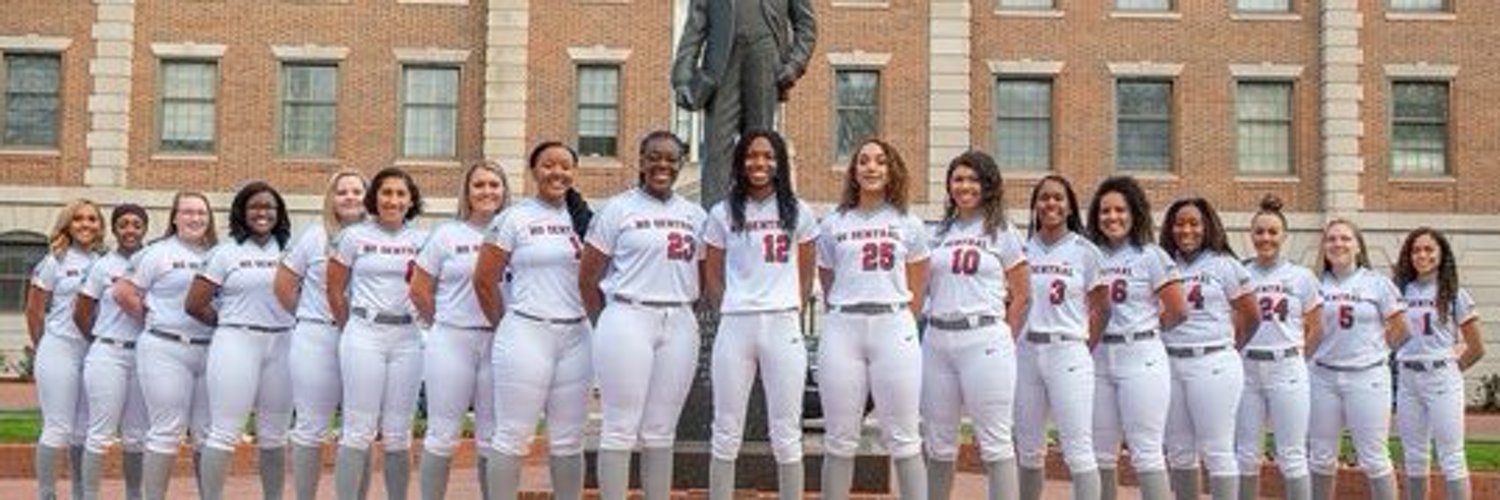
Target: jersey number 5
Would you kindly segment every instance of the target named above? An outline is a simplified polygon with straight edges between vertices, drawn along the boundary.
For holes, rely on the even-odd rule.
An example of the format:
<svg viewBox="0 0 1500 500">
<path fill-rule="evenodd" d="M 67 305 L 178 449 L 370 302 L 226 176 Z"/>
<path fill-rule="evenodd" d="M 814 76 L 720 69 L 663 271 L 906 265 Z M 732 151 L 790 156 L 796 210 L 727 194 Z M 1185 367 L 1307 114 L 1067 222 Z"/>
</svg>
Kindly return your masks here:
<svg viewBox="0 0 1500 500">
<path fill-rule="evenodd" d="M 688 262 L 692 261 L 694 254 L 694 240 L 692 236 L 674 232 L 668 234 L 667 259 Z"/>
<path fill-rule="evenodd" d="M 891 270 L 894 266 L 894 244 L 890 243 L 881 243 L 871 242 L 866 244 L 861 248 L 862 262 L 862 269 L 866 271 L 885 270 Z"/>
<path fill-rule="evenodd" d="M 1350 329 L 1354 326 L 1355 320 L 1354 313 L 1354 309 L 1352 305 L 1340 305 L 1338 309 L 1338 323 L 1341 329 Z"/>
<path fill-rule="evenodd" d="M 784 263 L 789 261 L 788 253 L 790 242 L 789 237 L 785 234 L 766 234 L 763 238 L 763 254 L 765 262 L 770 263 Z"/>
</svg>

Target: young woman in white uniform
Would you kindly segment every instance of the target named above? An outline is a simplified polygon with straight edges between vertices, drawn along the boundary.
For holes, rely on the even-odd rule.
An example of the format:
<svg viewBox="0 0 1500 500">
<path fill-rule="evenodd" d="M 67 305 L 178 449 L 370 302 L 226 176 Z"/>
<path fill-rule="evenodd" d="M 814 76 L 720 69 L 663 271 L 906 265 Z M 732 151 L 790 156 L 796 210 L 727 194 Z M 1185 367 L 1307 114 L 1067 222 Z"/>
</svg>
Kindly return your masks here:
<svg viewBox="0 0 1500 500">
<path fill-rule="evenodd" d="M 229 217 L 230 239 L 217 246 L 190 288 L 185 307 L 197 319 L 216 328 L 206 364 L 206 380 L 210 406 L 210 423 L 200 466 L 201 498 L 212 500 L 223 498 L 223 489 L 236 445 L 240 443 L 247 416 L 255 412 L 256 440 L 263 498 L 278 499 L 282 496 L 285 474 L 285 447 L 292 414 L 292 387 L 288 359 L 294 316 L 277 302 L 275 295 L 264 292 L 271 287 L 286 244 L 290 238 L 290 222 L 281 195 L 266 182 L 255 181 L 241 188 L 232 201 Z"/>
<path fill-rule="evenodd" d="M 1256 254 L 1247 266 L 1260 319 L 1257 328 L 1242 349 L 1244 372 L 1244 387 L 1237 412 L 1236 449 L 1242 499 L 1259 497 L 1259 474 L 1263 457 L 1264 430 L 1268 419 L 1275 439 L 1275 462 L 1283 478 L 1285 498 L 1289 500 L 1307 500 L 1311 494 L 1308 475 L 1306 442 L 1310 407 L 1307 365 L 1305 361 L 1306 346 L 1317 345 L 1321 330 L 1320 314 L 1322 303 L 1318 281 L 1311 271 L 1284 258 L 1282 252 L 1287 236 L 1287 226 L 1280 199 L 1268 194 L 1261 202 L 1260 210 L 1251 220 L 1251 242 Z"/>
<path fill-rule="evenodd" d="M 195 471 L 209 420 L 205 363 L 213 328 L 188 314 L 185 307 L 189 287 L 218 240 L 212 211 L 207 198 L 200 193 L 180 192 L 174 197 L 167 230 L 163 237 L 136 254 L 129 279 L 117 281 L 114 288 L 115 299 L 127 313 L 144 318 L 145 332 L 137 346 L 137 370 L 150 423 L 146 442 L 143 469 L 143 495 L 148 500 L 161 500 L 166 497 L 170 477 L 184 429 L 191 433 L 195 454 Z"/>
<path fill-rule="evenodd" d="M 1438 231 L 1424 227 L 1412 231 L 1405 240 L 1394 273 L 1395 285 L 1403 291 L 1409 337 L 1396 354 L 1399 377 L 1397 388 L 1397 426 L 1404 450 L 1407 499 L 1425 499 L 1433 443 L 1445 484 L 1446 499 L 1467 500 L 1471 494 L 1465 453 L 1464 428 L 1465 387 L 1462 372 L 1474 365 L 1485 353 L 1474 299 L 1460 284 L 1455 255 L 1446 237 Z"/>
<path fill-rule="evenodd" d="M 497 162 L 482 160 L 471 165 L 463 177 L 456 220 L 442 225 L 434 230 L 418 255 L 411 275 L 410 298 L 423 322 L 430 325 L 423 351 L 423 379 L 426 387 L 427 427 L 420 464 L 420 488 L 423 500 L 439 500 L 446 496 L 451 457 L 459 442 L 463 422 L 471 406 L 475 415 L 474 429 L 481 490 L 488 489 L 484 480 L 485 457 L 494 426 L 495 401 L 493 397 L 490 355 L 494 326 L 481 309 L 475 295 L 472 280 L 478 255 L 496 214 L 505 206 L 509 192 L 504 173 Z"/>
<path fill-rule="evenodd" d="M 342 326 L 339 353 L 343 393 L 342 429 L 335 471 L 335 486 L 340 500 L 357 498 L 370 458 L 370 448 L 378 432 L 384 449 L 384 472 L 387 495 L 393 499 L 405 499 L 409 484 L 411 427 L 420 388 L 422 369 L 422 341 L 409 295 L 408 280 L 418 252 L 428 234 L 408 223 L 422 212 L 422 198 L 412 177 L 398 168 L 386 168 L 375 175 L 364 198 L 365 210 L 372 219 L 345 229 L 337 236 L 327 273 L 327 297 L 335 322 Z"/>
<path fill-rule="evenodd" d="M 539 419 L 545 415 L 553 496 L 565 500 L 581 500 L 584 480 L 583 437 L 592 372 L 589 345 L 590 329 L 578 288 L 578 269 L 582 243 L 579 235 L 587 229 L 590 213 L 584 199 L 572 188 L 578 156 L 563 143 L 549 141 L 536 146 L 529 156 L 529 168 L 537 195 L 507 208 L 497 220 L 492 237 L 483 245 L 473 277 L 473 288 L 487 320 L 500 324 L 492 346 L 493 400 L 504 403 L 496 406 L 496 424 L 486 473 L 493 499 L 516 499 L 524 460 Z M 503 300 L 498 285 L 509 267 L 512 272 L 510 301 Z"/>
<path fill-rule="evenodd" d="M 330 434 L 331 421 L 342 400 L 338 350 L 340 331 L 334 324 L 327 300 L 326 285 L 327 260 L 330 253 L 329 241 L 344 228 L 364 220 L 365 210 L 362 204 L 366 189 L 365 180 L 357 171 L 341 170 L 333 175 L 326 188 L 320 220 L 304 229 L 287 252 L 277 271 L 273 289 L 283 308 L 295 314 L 297 319 L 290 343 L 289 369 L 294 383 L 292 388 L 294 421 L 291 433 L 294 490 L 297 500 L 314 500 L 323 468 L 322 449 Z"/>
<path fill-rule="evenodd" d="M 758 371 L 764 384 L 772 450 L 776 463 L 780 499 L 801 499 L 804 475 L 801 435 L 802 393 L 806 383 L 807 353 L 801 340 L 800 309 L 811 291 L 817 223 L 813 214 L 793 193 L 791 162 L 783 137 L 772 131 L 749 131 L 735 145 L 728 198 L 712 208 L 704 235 L 707 251 L 704 281 L 707 296 L 719 302 L 720 322 L 713 348 L 712 375 L 714 418 L 710 472 L 710 498 L 728 500 L 734 493 L 735 463 L 742 443 L 746 406 Z"/>
<path fill-rule="evenodd" d="M 1161 333 L 1170 363 L 1172 385 L 1167 426 L 1166 445 L 1174 493 L 1178 499 L 1197 499 L 1201 492 L 1199 463 L 1200 457 L 1209 473 L 1211 494 L 1215 500 L 1237 500 L 1239 484 L 1238 469 L 1234 449 L 1235 416 L 1244 382 L 1243 364 L 1237 349 L 1255 328 L 1258 316 L 1248 273 L 1230 248 L 1223 224 L 1209 201 L 1196 197 L 1177 200 L 1167 209 L 1159 243 L 1180 269 L 1186 290 L 1187 312 L 1183 322 Z"/>
<path fill-rule="evenodd" d="M 647 500 L 665 500 L 670 492 L 676 424 L 695 374 L 700 339 L 693 307 L 700 293 L 699 275 L 703 253 L 700 237 L 706 213 L 696 204 L 671 192 L 686 155 L 685 145 L 670 132 L 658 131 L 649 134 L 641 141 L 639 185 L 612 198 L 590 224 L 578 280 L 583 302 L 591 317 L 597 317 L 593 363 L 598 379 L 603 415 L 598 467 L 600 494 L 604 500 L 617 500 L 625 498 L 631 450 L 639 443 L 643 449 L 641 483 Z"/>
<path fill-rule="evenodd" d="M 1348 430 L 1360 464 L 1369 482 L 1371 498 L 1375 500 L 1395 500 L 1397 491 L 1388 448 L 1392 402 L 1391 375 L 1387 362 L 1391 349 L 1406 340 L 1405 305 L 1392 280 L 1371 270 L 1362 235 L 1354 224 L 1346 219 L 1336 219 L 1325 224 L 1320 255 L 1321 292 L 1323 297 L 1322 336 L 1310 361 L 1311 415 L 1309 431 L 1310 468 L 1312 472 L 1312 499 L 1325 500 L 1334 495 L 1334 475 L 1337 471 L 1342 431 Z"/>
<path fill-rule="evenodd" d="M 102 257 L 91 267 L 74 303 L 73 321 L 82 335 L 93 340 L 83 368 L 84 389 L 87 395 L 89 421 L 82 467 L 83 499 L 94 500 L 98 498 L 104 455 L 117 443 L 123 442 L 126 497 L 131 500 L 139 500 L 141 493 L 142 446 L 146 429 L 146 414 L 136 370 L 135 346 L 142 329 L 142 321 L 124 313 L 109 291 L 114 281 L 127 277 L 131 258 L 140 249 L 148 224 L 148 215 L 142 207 L 129 203 L 115 206 L 110 218 L 117 245 L 114 251 Z"/>
<path fill-rule="evenodd" d="M 1014 332 L 1020 332 L 1030 297 L 1030 275 L 1020 237 L 1004 216 L 1003 179 L 994 159 L 981 151 L 969 151 L 951 161 L 946 174 L 948 198 L 943 219 L 930 240 L 932 255 L 929 269 L 926 328 L 923 343 L 922 415 L 927 449 L 929 500 L 947 500 L 950 496 L 958 450 L 960 419 L 967 411 L 988 477 L 988 499 L 1015 499 L 1019 494 L 1012 434 L 1016 372 Z"/>
<path fill-rule="evenodd" d="M 847 499 L 854 475 L 854 460 L 862 433 L 867 397 L 873 396 L 886 448 L 895 462 L 900 497 L 909 500 L 925 500 L 928 490 L 919 424 L 922 375 L 922 352 L 918 341 L 915 317 L 922 311 L 929 257 L 926 226 L 907 210 L 908 169 L 894 147 L 882 140 L 870 139 L 862 143 L 850 160 L 840 206 L 821 221 L 817 252 L 818 275 L 829 307 L 818 351 L 820 397 L 825 416 L 825 454 L 821 482 L 823 499 Z"/>
<path fill-rule="evenodd" d="M 89 349 L 89 342 L 77 329 L 72 316 L 75 296 L 83 284 L 88 270 L 107 248 L 103 242 L 102 213 L 92 202 L 80 199 L 68 203 L 58 214 L 49 240 L 48 253 L 34 269 L 27 292 L 25 316 L 28 333 L 35 349 L 35 375 L 38 399 L 42 410 L 43 428 L 35 450 L 39 499 L 50 499 L 56 496 L 55 463 L 61 451 L 67 450 L 73 473 L 74 497 L 81 496 L 82 484 L 77 479 L 81 474 L 82 456 L 88 421 L 87 404 L 82 377 L 85 358 Z"/>
<path fill-rule="evenodd" d="M 1094 365 L 1089 349 L 1098 343 L 1109 298 L 1097 277 L 1104 258 L 1096 246 L 1081 234 L 1084 230 L 1075 192 L 1066 178 L 1050 174 L 1037 183 L 1032 192 L 1030 235 L 1025 248 L 1029 269 L 1030 303 L 1017 357 L 1015 439 L 1019 463 L 1019 499 L 1038 500 L 1043 492 L 1045 459 L 1047 451 L 1046 419 L 1050 413 L 1057 429 L 1062 454 L 1070 474 L 1073 500 L 1099 500 L 1100 478 L 1092 440 Z"/>
<path fill-rule="evenodd" d="M 1093 438 L 1103 486 L 1101 497 L 1107 500 L 1115 499 L 1115 473 L 1122 433 L 1141 486 L 1143 500 L 1166 500 L 1168 491 L 1163 443 L 1171 395 L 1171 376 L 1160 330 L 1173 327 L 1183 319 L 1185 305 L 1178 267 L 1160 247 L 1153 243 L 1151 211 L 1145 193 L 1133 178 L 1121 176 L 1104 180 L 1096 191 L 1088 215 L 1090 239 L 1105 252 L 1099 279 L 1108 287 L 1109 319 L 1094 351 L 1095 375 Z"/>
</svg>

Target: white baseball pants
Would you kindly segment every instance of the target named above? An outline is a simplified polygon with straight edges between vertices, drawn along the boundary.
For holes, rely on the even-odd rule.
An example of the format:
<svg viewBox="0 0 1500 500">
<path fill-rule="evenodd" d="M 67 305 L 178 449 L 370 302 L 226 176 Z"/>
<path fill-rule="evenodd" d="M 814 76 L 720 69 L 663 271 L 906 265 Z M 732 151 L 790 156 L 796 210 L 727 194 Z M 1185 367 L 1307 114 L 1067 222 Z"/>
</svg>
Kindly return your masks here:
<svg viewBox="0 0 1500 500">
<path fill-rule="evenodd" d="M 1165 471 L 1163 443 L 1171 398 L 1172 383 L 1165 349 L 1159 339 L 1153 338 L 1116 344 L 1100 343 L 1094 351 L 1095 372 L 1093 435 L 1097 464 L 1100 468 L 1117 469 L 1120 439 L 1122 434 L 1131 454 L 1131 462 L 1136 471 L 1156 472 Z"/>
<path fill-rule="evenodd" d="M 1015 453 L 1012 441 L 1016 372 L 1016 351 L 1009 326 L 1001 321 L 993 325 L 965 330 L 949 330 L 928 326 L 922 344 L 921 416 L 924 423 L 924 441 L 928 458 L 946 462 L 956 461 L 959 447 L 959 425 L 965 409 L 971 419 L 975 438 L 984 462 L 1014 459 Z"/>
<path fill-rule="evenodd" d="M 85 361 L 83 373 L 85 390 L 87 395 L 89 422 L 86 443 L 87 451 L 103 455 L 112 447 L 123 440 L 124 449 L 129 452 L 141 452 L 147 427 L 147 417 L 139 380 L 136 373 L 136 350 L 97 342 L 91 346 Z"/>
<path fill-rule="evenodd" d="M 342 381 L 340 376 L 339 355 L 340 333 L 338 328 L 328 323 L 299 320 L 291 336 L 288 363 L 293 382 L 292 391 L 295 420 L 290 435 L 291 440 L 296 446 L 312 447 L 319 446 L 328 438 L 332 418 L 338 409 L 342 398 Z"/>
<path fill-rule="evenodd" d="M 571 456 L 583 453 L 589 391 L 593 380 L 589 323 L 585 321 L 569 324 L 549 323 L 507 314 L 502 319 L 492 347 L 493 383 L 493 400 L 505 402 L 495 407 L 496 421 L 491 446 L 498 453 L 516 457 L 526 456 L 539 419 L 545 411 L 549 453 L 555 456 Z"/>
<path fill-rule="evenodd" d="M 1311 414 L 1309 431 L 1310 469 L 1316 474 L 1330 475 L 1336 472 L 1342 430 L 1348 428 L 1360 465 L 1368 478 L 1381 478 L 1393 472 L 1387 445 L 1391 416 L 1392 391 L 1390 371 L 1383 362 L 1375 367 L 1357 371 L 1336 371 L 1314 364 L 1310 369 L 1311 391 Z"/>
<path fill-rule="evenodd" d="M 631 451 L 639 441 L 645 448 L 668 448 L 674 444 L 677 421 L 694 379 L 700 342 L 696 318 L 691 307 L 657 307 L 611 302 L 598 319 L 592 356 L 599 384 L 603 418 L 600 450 Z"/>
<path fill-rule="evenodd" d="M 1244 384 L 1243 366 L 1238 352 L 1231 348 L 1225 349 L 1195 357 L 1169 357 L 1172 385 L 1167 423 L 1166 446 L 1170 466 L 1175 469 L 1197 469 L 1201 457 L 1210 476 L 1217 477 L 1237 476 L 1239 472 L 1234 449 L 1236 414 Z"/>
<path fill-rule="evenodd" d="M 1243 360 L 1244 386 L 1237 412 L 1236 433 L 1236 455 L 1241 474 L 1258 474 L 1263 460 L 1263 439 L 1267 418 L 1274 434 L 1276 458 L 1275 462 L 1284 478 L 1299 478 L 1308 476 L 1307 449 L 1306 444 L 1310 414 L 1310 393 L 1307 365 L 1300 355 L 1273 360 Z"/>
<path fill-rule="evenodd" d="M 1436 443 L 1437 459 L 1443 475 L 1447 481 L 1464 479 L 1469 475 L 1464 448 L 1465 403 L 1464 399 L 1465 389 L 1463 377 L 1454 360 L 1449 360 L 1444 367 L 1419 372 L 1401 367 L 1397 389 L 1397 426 L 1404 450 L 1405 473 L 1410 476 L 1426 476 L 1430 466 L 1432 443 Z"/>
<path fill-rule="evenodd" d="M 1046 419 L 1050 411 L 1058 431 L 1062 453 L 1071 473 L 1083 473 L 1097 470 L 1092 437 L 1092 425 L 1095 385 L 1094 362 L 1084 341 L 1061 341 L 1054 337 L 1051 343 L 1039 344 L 1022 339 L 1018 348 L 1015 406 L 1015 440 L 1020 466 L 1037 470 L 1045 466 L 1046 446 Z"/>
<path fill-rule="evenodd" d="M 350 318 L 341 335 L 339 355 L 344 405 L 340 446 L 367 451 L 378 432 L 383 441 L 383 447 L 386 452 L 406 450 L 410 448 L 411 428 L 421 385 L 422 365 L 422 341 L 416 324 L 395 325 L 379 324 L 355 316 Z"/>
<path fill-rule="evenodd" d="M 880 314 L 847 313 L 832 311 L 825 315 L 825 328 L 817 350 L 819 393 L 825 416 L 825 450 L 828 455 L 841 458 L 851 458 L 856 455 L 863 425 L 866 397 L 873 396 L 886 450 L 897 460 L 918 456 L 922 451 L 922 441 L 919 429 L 922 374 L 922 349 L 918 341 L 915 322 L 909 309 L 903 307 L 899 311 Z"/>
<path fill-rule="evenodd" d="M 147 332 L 142 334 L 137 345 L 137 370 L 149 421 L 145 447 L 148 452 L 175 456 L 185 430 L 191 434 L 195 448 L 203 443 L 209 421 L 209 407 L 205 370 L 208 346 L 187 344 L 158 337 Z"/>
<path fill-rule="evenodd" d="M 423 443 L 424 452 L 443 457 L 451 456 L 461 437 L 462 423 L 470 408 L 475 410 L 475 442 L 481 450 L 489 447 L 495 424 L 495 405 L 491 358 L 492 330 L 467 329 L 438 324 L 428 332 L 423 350 L 423 379 L 426 385 L 427 417 L 427 430 Z"/>
<path fill-rule="evenodd" d="M 736 461 L 742 442 L 748 401 L 758 370 L 763 382 L 768 416 L 768 429 L 774 457 L 779 464 L 798 463 L 803 457 L 801 421 L 803 390 L 806 384 L 807 352 L 802 338 L 799 311 L 793 310 L 722 315 L 713 348 L 711 368 L 714 416 L 712 427 L 712 451 L 714 458 L 725 461 Z"/>
<path fill-rule="evenodd" d="M 210 396 L 210 423 L 205 445 L 218 449 L 232 452 L 240 441 L 246 419 L 253 409 L 255 415 L 257 444 L 261 448 L 285 447 L 292 414 L 292 383 L 289 365 L 290 331 L 274 333 L 253 331 L 242 327 L 222 326 L 215 331 L 213 344 L 209 347 L 206 374 L 207 385 Z"/>
<path fill-rule="evenodd" d="M 38 401 L 42 411 L 43 427 L 38 441 L 40 445 L 65 449 L 72 445 L 84 445 L 88 422 L 88 411 L 83 382 L 84 361 L 90 345 L 81 338 L 47 334 L 42 336 L 35 353 L 34 372 Z"/>
</svg>

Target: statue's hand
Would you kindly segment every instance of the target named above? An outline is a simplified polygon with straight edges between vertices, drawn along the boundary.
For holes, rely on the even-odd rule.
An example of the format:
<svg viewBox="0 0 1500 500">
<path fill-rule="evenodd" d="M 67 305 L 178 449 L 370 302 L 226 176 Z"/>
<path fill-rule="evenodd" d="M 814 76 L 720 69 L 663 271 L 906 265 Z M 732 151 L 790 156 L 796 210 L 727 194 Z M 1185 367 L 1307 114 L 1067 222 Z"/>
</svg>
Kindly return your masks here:
<svg viewBox="0 0 1500 500">
<path fill-rule="evenodd" d="M 778 89 L 784 92 L 794 86 L 797 80 L 801 75 L 800 69 L 794 64 L 786 64 L 777 72 L 777 83 Z"/>
<path fill-rule="evenodd" d="M 684 85 L 675 87 L 674 92 L 677 105 L 682 108 L 689 111 L 697 111 L 698 109 L 689 86 Z"/>
</svg>

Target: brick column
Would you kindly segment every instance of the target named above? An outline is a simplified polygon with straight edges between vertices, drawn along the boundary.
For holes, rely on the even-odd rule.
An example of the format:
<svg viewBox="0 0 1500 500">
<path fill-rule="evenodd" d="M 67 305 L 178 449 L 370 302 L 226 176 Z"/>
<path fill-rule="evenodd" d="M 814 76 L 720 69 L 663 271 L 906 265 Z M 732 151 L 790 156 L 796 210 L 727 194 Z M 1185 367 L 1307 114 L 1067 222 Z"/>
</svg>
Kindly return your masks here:
<svg viewBox="0 0 1500 500">
<path fill-rule="evenodd" d="M 1360 108 L 1363 95 L 1360 77 L 1364 54 L 1358 37 L 1363 17 L 1359 9 L 1359 0 L 1323 0 L 1320 15 L 1320 63 L 1321 67 L 1320 104 L 1320 128 L 1322 169 L 1323 210 L 1328 214 L 1347 214 L 1363 210 L 1364 204 L 1360 189 L 1360 177 L 1364 168 L 1364 159 L 1361 150 L 1363 127 Z"/>
<path fill-rule="evenodd" d="M 498 160 L 505 164 L 510 187 L 519 192 L 525 191 L 525 156 L 527 152 L 527 89 L 528 67 L 529 0 L 488 0 L 486 31 L 483 155 L 487 158 Z"/>
<path fill-rule="evenodd" d="M 971 118 L 970 71 L 971 59 L 971 6 L 969 0 L 933 0 L 930 7 L 929 42 L 929 117 L 927 202 L 940 207 L 946 198 L 945 175 L 948 162 L 971 147 Z"/>
<path fill-rule="evenodd" d="M 89 65 L 93 83 L 87 106 L 91 119 L 85 142 L 90 155 L 83 180 L 87 186 L 124 186 L 128 161 L 129 119 L 135 13 L 133 0 L 94 0 L 98 10 L 90 33 L 95 45 L 94 56 Z"/>
</svg>

